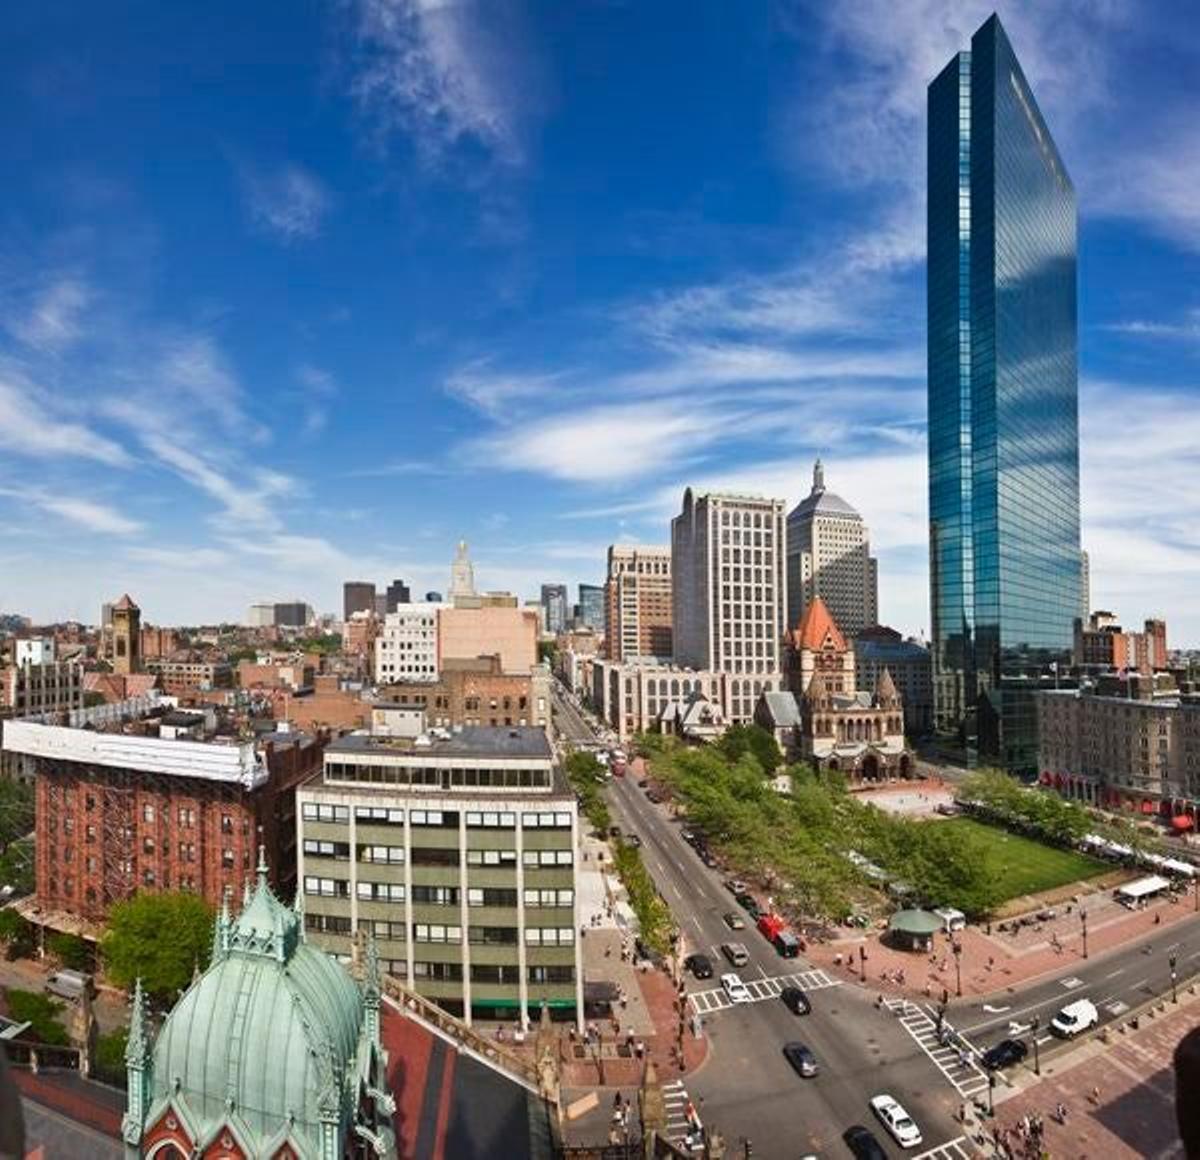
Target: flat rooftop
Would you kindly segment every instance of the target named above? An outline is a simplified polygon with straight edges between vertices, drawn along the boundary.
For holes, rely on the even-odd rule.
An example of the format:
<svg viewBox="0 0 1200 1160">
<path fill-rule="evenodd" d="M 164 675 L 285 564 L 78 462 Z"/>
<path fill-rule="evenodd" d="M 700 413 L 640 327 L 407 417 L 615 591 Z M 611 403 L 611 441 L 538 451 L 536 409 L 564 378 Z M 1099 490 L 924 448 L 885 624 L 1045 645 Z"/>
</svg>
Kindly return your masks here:
<svg viewBox="0 0 1200 1160">
<path fill-rule="evenodd" d="M 553 751 L 544 730 L 534 726 L 468 726 L 452 733 L 448 740 L 427 736 L 428 744 L 418 744 L 416 739 L 379 736 L 363 733 L 348 734 L 330 743 L 326 750 L 327 755 L 348 754 L 369 754 L 423 757 L 428 756 L 459 758 L 497 758 L 553 760 Z"/>
</svg>

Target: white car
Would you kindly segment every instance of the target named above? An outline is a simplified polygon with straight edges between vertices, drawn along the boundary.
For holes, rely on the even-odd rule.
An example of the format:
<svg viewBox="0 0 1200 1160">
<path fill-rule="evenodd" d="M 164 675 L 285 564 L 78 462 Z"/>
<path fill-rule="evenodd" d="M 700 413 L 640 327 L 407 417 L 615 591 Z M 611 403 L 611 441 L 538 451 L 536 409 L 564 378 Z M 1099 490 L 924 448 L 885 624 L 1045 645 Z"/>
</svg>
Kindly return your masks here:
<svg viewBox="0 0 1200 1160">
<path fill-rule="evenodd" d="M 887 1094 L 880 1094 L 870 1100 L 871 1108 L 884 1127 L 901 1147 L 909 1148 L 922 1144 L 922 1136 L 918 1127 L 899 1102 Z"/>
<path fill-rule="evenodd" d="M 722 987 L 729 998 L 735 1004 L 752 1002 L 752 997 L 745 984 L 736 973 L 730 972 L 722 975 L 720 980 Z"/>
<path fill-rule="evenodd" d="M 1098 1021 L 1098 1011 L 1093 1003 L 1086 999 L 1079 999 L 1067 1005 L 1055 1015 L 1050 1024 L 1050 1028 L 1053 1033 L 1065 1038 L 1072 1038 L 1095 1025 Z"/>
</svg>

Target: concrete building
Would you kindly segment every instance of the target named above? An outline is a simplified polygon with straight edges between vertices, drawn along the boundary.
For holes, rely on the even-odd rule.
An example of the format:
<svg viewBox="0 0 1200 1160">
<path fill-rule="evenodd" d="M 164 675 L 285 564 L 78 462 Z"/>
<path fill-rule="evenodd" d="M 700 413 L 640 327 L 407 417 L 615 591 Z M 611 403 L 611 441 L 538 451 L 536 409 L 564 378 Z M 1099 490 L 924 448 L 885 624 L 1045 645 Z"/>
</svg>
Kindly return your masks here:
<svg viewBox="0 0 1200 1160">
<path fill-rule="evenodd" d="M 728 718 L 732 724 L 750 722 L 760 695 L 781 687 L 780 657 L 787 605 L 784 500 L 716 492 L 695 496 L 690 488 L 685 491 L 681 514 L 672 521 L 673 630 L 674 662 L 681 667 L 730 674 Z"/>
<path fill-rule="evenodd" d="M 1125 632 L 1111 611 L 1095 611 L 1085 621 L 1076 618 L 1073 663 L 1086 672 L 1101 673 L 1113 670 L 1134 670 L 1145 675 L 1166 669 L 1169 663 L 1165 621 L 1158 619 L 1146 619 L 1143 632 Z"/>
<path fill-rule="evenodd" d="M 214 716 L 176 711 L 155 692 L 137 700 L 73 712 L 67 726 L 20 720 L 5 723 L 4 748 L 33 760 L 36 777 L 36 920 L 52 927 L 95 933 L 113 904 L 143 890 L 193 890 L 218 907 L 229 890 L 237 894 L 253 869 L 255 848 L 261 843 L 268 851 L 277 885 L 290 892 L 295 883 L 295 786 L 319 772 L 326 737 L 277 732 L 257 741 L 241 741 Z"/>
<path fill-rule="evenodd" d="M 395 611 L 397 607 L 411 603 L 411 596 L 409 586 L 400 579 L 396 579 L 386 588 L 387 612 Z"/>
<path fill-rule="evenodd" d="M 575 618 L 575 627 L 589 629 L 602 638 L 605 627 L 605 592 L 603 586 L 579 583 L 578 588 L 579 598 Z"/>
<path fill-rule="evenodd" d="M 158 674 L 161 689 L 168 695 L 185 695 L 191 692 L 233 688 L 233 669 L 227 661 L 209 658 L 196 654 L 185 654 L 162 660 L 147 661 L 144 667 L 146 672 Z"/>
<path fill-rule="evenodd" d="M 26 661 L 20 664 L 0 669 L 0 716 L 22 717 L 43 714 L 58 714 L 83 707 L 83 667 L 75 662 L 57 662 L 33 663 Z"/>
<path fill-rule="evenodd" d="M 932 658 L 928 646 L 915 639 L 906 639 L 896 630 L 883 626 L 872 626 L 852 640 L 858 678 L 863 688 L 874 689 L 885 669 L 890 673 L 903 702 L 905 731 L 911 737 L 921 737 L 933 732 L 933 710 Z"/>
<path fill-rule="evenodd" d="M 819 594 L 843 631 L 852 637 L 878 621 L 877 561 L 870 554 L 868 530 L 860 514 L 840 496 L 826 490 L 822 463 L 819 459 L 814 466 L 812 492 L 787 516 L 787 545 L 788 627 L 797 626 L 807 607 Z"/>
<path fill-rule="evenodd" d="M 363 612 L 374 613 L 376 590 L 374 582 L 350 581 L 343 584 L 343 621 L 349 621 L 354 614 Z"/>
<path fill-rule="evenodd" d="M 730 723 L 731 692 L 734 678 L 729 674 L 644 663 L 628 664 L 594 658 L 590 663 L 591 685 L 587 692 L 591 708 L 624 742 L 640 732 L 650 732 L 662 730 L 665 722 L 674 721 L 694 703 L 701 702 L 714 707 L 722 725 Z"/>
<path fill-rule="evenodd" d="M 438 604 L 426 603 L 399 606 L 385 617 L 383 626 L 375 642 L 375 679 L 381 684 L 399 681 L 436 681 L 438 674 L 438 614 L 448 606 Z"/>
<path fill-rule="evenodd" d="M 1129 674 L 1100 676 L 1080 688 L 1040 691 L 1036 695 L 1038 722 L 1038 757 L 1040 780 L 1066 796 L 1094 805 L 1143 813 L 1187 813 L 1195 818 L 1200 798 L 1200 697 L 1180 693 L 1170 677 Z"/>
<path fill-rule="evenodd" d="M 141 670 L 141 656 L 140 609 L 126 593 L 111 606 L 111 632 L 112 646 L 111 661 L 113 672 L 122 675 L 136 673 Z"/>
<path fill-rule="evenodd" d="M 19 668 L 28 665 L 44 666 L 52 664 L 57 660 L 55 640 L 51 637 L 39 637 L 37 638 L 19 638 L 13 644 L 13 664 Z"/>
<path fill-rule="evenodd" d="M 141 655 L 144 663 L 154 659 L 162 659 L 168 657 L 179 649 L 176 632 L 172 629 L 159 626 L 144 625 L 141 629 L 140 636 Z"/>
<path fill-rule="evenodd" d="M 537 728 L 467 728 L 449 736 L 424 734 L 414 740 L 355 734 L 329 744 L 322 776 L 299 790 L 300 875 L 310 938 L 336 956 L 350 957 L 353 932 L 366 931 L 376 940 L 382 969 L 446 1010 L 465 1019 L 535 1020 L 542 1001 L 582 1024 L 583 998 L 576 859 L 579 841 L 576 799 L 556 765 L 545 731 Z"/>
<path fill-rule="evenodd" d="M 313 619 L 312 610 L 309 605 L 301 601 L 275 602 L 274 609 L 274 622 L 275 627 L 294 628 L 302 628 L 308 625 Z"/>
<path fill-rule="evenodd" d="M 457 546 L 454 560 L 451 567 L 449 598 L 450 604 L 460 597 L 474 597 L 476 593 L 473 564 L 470 559 L 467 542 L 461 539 Z M 426 597 L 427 602 L 433 594 L 429 593 Z"/>
<path fill-rule="evenodd" d="M 256 603 L 249 606 L 247 613 L 246 622 L 247 627 L 256 628 L 269 628 L 275 625 L 275 605 L 271 603 Z"/>
<path fill-rule="evenodd" d="M 541 589 L 541 601 L 544 617 L 544 630 L 547 634 L 556 635 L 566 630 L 569 610 L 567 588 L 565 584 L 542 584 Z"/>
<path fill-rule="evenodd" d="M 409 681 L 393 683 L 382 689 L 377 703 L 409 705 L 421 711 L 432 727 L 453 728 L 463 726 L 519 727 L 530 726 L 551 728 L 550 695 L 550 673 L 544 665 L 538 665 L 523 673 L 504 671 L 500 655 L 443 660 L 436 682 Z"/>
<path fill-rule="evenodd" d="M 607 575 L 604 588 L 605 620 L 603 630 L 607 659 L 619 662 L 629 662 L 642 657 L 656 664 L 667 662 L 673 655 L 672 623 L 673 619 L 673 595 L 670 548 L 626 545 L 613 545 L 608 548 Z"/>
</svg>

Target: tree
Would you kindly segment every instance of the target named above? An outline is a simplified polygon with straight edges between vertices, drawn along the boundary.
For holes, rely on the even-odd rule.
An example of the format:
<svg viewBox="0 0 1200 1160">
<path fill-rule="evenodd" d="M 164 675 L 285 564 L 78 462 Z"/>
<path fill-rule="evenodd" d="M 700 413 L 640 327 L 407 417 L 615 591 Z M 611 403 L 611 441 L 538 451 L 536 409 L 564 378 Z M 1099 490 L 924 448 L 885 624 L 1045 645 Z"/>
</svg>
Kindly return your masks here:
<svg viewBox="0 0 1200 1160">
<path fill-rule="evenodd" d="M 207 964 L 212 944 L 214 915 L 207 903 L 196 894 L 178 893 L 140 894 L 113 907 L 108 930 L 100 945 L 109 975 L 120 985 L 129 989 L 139 976 L 146 991 L 159 1000 L 170 1001 L 188 984 L 197 966 L 202 970 Z"/>
<path fill-rule="evenodd" d="M 22 839 L 12 842 L 4 853 L 0 855 L 0 885 L 12 886 L 14 895 L 24 895 L 32 893 L 35 884 L 33 840 Z"/>
<path fill-rule="evenodd" d="M 783 761 L 783 756 L 773 735 L 757 724 L 730 726 L 718 741 L 718 747 L 728 760 L 735 762 L 748 753 L 756 758 L 765 776 L 772 776 Z"/>
<path fill-rule="evenodd" d="M 128 1040 L 128 1028 L 120 1028 L 109 1033 L 100 1035 L 97 1041 L 95 1068 L 95 1076 L 108 1084 L 125 1087 L 127 1076 L 125 1056 Z"/>
<path fill-rule="evenodd" d="M 27 920 L 14 909 L 7 908 L 0 911 L 0 943 L 5 946 L 6 956 L 9 960 L 30 957 L 36 949 L 36 942 L 34 928 Z"/>
<path fill-rule="evenodd" d="M 93 952 L 91 944 L 79 936 L 67 933 L 55 932 L 46 939 L 47 948 L 60 962 L 64 967 L 82 971 L 91 971 L 93 963 Z"/>
<path fill-rule="evenodd" d="M 65 1027 L 58 1017 L 63 1008 L 63 1004 L 52 999 L 45 993 L 9 988 L 4 992 L 10 1018 L 20 1023 L 28 1022 L 31 1026 L 26 1035 L 48 1045 L 63 1046 L 69 1044 L 69 1037 Z"/>
<path fill-rule="evenodd" d="M 29 834 L 33 830 L 35 811 L 33 787 L 26 783 L 8 779 L 0 779 L 0 853 L 7 851 L 10 843 Z"/>
<path fill-rule="evenodd" d="M 557 655 L 557 645 L 555 641 L 551 640 L 543 640 L 538 642 L 538 657 L 539 663 L 548 663 L 552 668 Z"/>
</svg>

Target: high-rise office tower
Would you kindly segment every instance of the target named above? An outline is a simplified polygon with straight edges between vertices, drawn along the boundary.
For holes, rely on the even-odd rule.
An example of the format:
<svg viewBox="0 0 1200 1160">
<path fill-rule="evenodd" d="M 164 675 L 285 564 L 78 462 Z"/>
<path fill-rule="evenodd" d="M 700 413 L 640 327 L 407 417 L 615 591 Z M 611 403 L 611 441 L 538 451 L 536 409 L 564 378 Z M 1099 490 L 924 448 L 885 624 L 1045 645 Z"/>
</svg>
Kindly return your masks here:
<svg viewBox="0 0 1200 1160">
<path fill-rule="evenodd" d="M 375 584 L 371 582 L 362 582 L 350 581 L 343 584 L 343 620 L 349 620 L 354 613 L 359 612 L 375 613 Z"/>
<path fill-rule="evenodd" d="M 787 516 L 787 543 L 788 628 L 795 630 L 808 606 L 819 594 L 842 631 L 855 638 L 866 628 L 878 624 L 877 561 L 870 553 L 868 530 L 860 514 L 847 501 L 826 489 L 822 463 L 818 459 L 814 467 L 812 492 Z"/>
<path fill-rule="evenodd" d="M 955 731 L 968 752 L 1017 770 L 1036 768 L 1033 692 L 1051 662 L 1067 662 L 1080 603 L 1076 262 L 1076 199 L 1071 181 L 999 20 L 993 15 L 928 87 L 928 432 L 932 617 L 936 719 L 941 731 Z"/>
<path fill-rule="evenodd" d="M 604 633 L 605 612 L 604 591 L 603 586 L 579 583 L 578 588 L 579 597 L 578 610 L 578 620 L 581 625 L 592 630 L 599 635 Z"/>
<path fill-rule="evenodd" d="M 608 550 L 607 575 L 605 586 L 605 654 L 609 660 L 633 662 L 642 659 L 669 660 L 673 653 L 672 628 L 673 611 L 671 557 L 671 548 L 628 545 L 611 545 Z"/>
<path fill-rule="evenodd" d="M 673 625 L 675 662 L 680 666 L 729 674 L 729 715 L 732 722 L 750 721 L 760 693 L 780 688 L 781 650 L 787 604 L 785 566 L 785 501 L 725 493 L 694 495 L 690 487 L 685 491 L 681 513 L 672 520 Z"/>
<path fill-rule="evenodd" d="M 387 611 L 392 612 L 396 610 L 399 605 L 411 603 L 410 588 L 400 579 L 396 579 L 386 589 Z"/>
<path fill-rule="evenodd" d="M 566 631 L 568 615 L 568 604 L 567 587 L 563 584 L 542 584 L 541 589 L 541 600 L 545 629 L 547 633 L 556 634 Z"/>
</svg>

